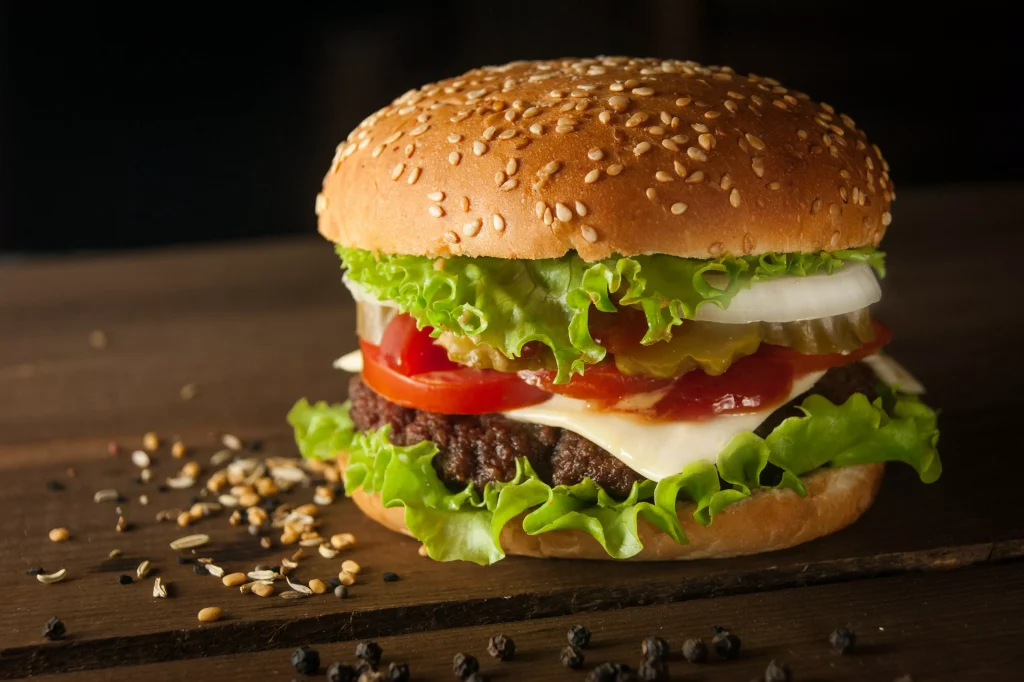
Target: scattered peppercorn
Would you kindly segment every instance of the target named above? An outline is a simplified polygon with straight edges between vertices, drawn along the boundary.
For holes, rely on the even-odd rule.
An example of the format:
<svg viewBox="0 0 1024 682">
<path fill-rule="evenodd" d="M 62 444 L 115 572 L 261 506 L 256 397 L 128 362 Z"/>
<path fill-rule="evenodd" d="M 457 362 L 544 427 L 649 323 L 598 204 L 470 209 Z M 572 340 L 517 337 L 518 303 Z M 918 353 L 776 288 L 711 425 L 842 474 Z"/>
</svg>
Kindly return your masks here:
<svg viewBox="0 0 1024 682">
<path fill-rule="evenodd" d="M 263 451 L 264 444 L 262 440 L 256 439 L 248 442 L 248 448 L 250 452 L 257 453 Z"/>
<path fill-rule="evenodd" d="M 567 639 L 569 644 L 578 648 L 587 648 L 590 642 L 591 634 L 587 628 L 581 625 L 574 625 L 567 631 Z"/>
<path fill-rule="evenodd" d="M 306 647 L 300 647 L 293 652 L 291 656 L 291 664 L 299 674 L 310 675 L 314 674 L 319 670 L 320 664 L 320 659 L 319 654 L 316 650 Z"/>
<path fill-rule="evenodd" d="M 789 669 L 785 664 L 772 659 L 764 672 L 764 682 L 790 682 L 791 678 Z"/>
<path fill-rule="evenodd" d="M 121 585 L 128 585 L 133 583 L 133 578 L 129 575 L 124 574 L 119 576 L 118 581 Z"/>
<path fill-rule="evenodd" d="M 383 651 L 381 647 L 374 641 L 363 641 L 358 644 L 356 648 L 356 657 L 370 665 L 372 669 L 376 669 L 379 664 Z"/>
<path fill-rule="evenodd" d="M 45 625 L 43 631 L 43 636 L 51 641 L 60 639 L 66 634 L 66 625 L 58 618 L 53 616 Z"/>
<path fill-rule="evenodd" d="M 579 669 L 584 664 L 585 658 L 584 654 L 578 649 L 570 645 L 566 645 L 562 650 L 560 654 L 560 660 L 563 666 L 572 669 Z"/>
<path fill-rule="evenodd" d="M 829 639 L 830 644 L 834 650 L 843 655 L 854 646 L 856 637 L 853 632 L 846 628 L 838 628 L 831 633 Z"/>
<path fill-rule="evenodd" d="M 403 663 L 391 662 L 389 666 L 386 679 L 390 682 L 408 682 L 410 675 L 408 664 Z"/>
<path fill-rule="evenodd" d="M 616 682 L 621 673 L 628 673 L 631 671 L 630 666 L 616 663 L 606 662 L 600 664 L 589 672 L 584 682 Z"/>
<path fill-rule="evenodd" d="M 716 634 L 712 640 L 712 644 L 718 656 L 727 659 L 737 659 L 740 653 L 741 643 L 739 638 L 727 630 L 720 628 L 716 625 Z"/>
<path fill-rule="evenodd" d="M 479 670 L 479 664 L 476 658 L 471 655 L 463 653 L 457 653 L 453 658 L 452 668 L 455 676 L 461 679 L 465 679 Z"/>
<path fill-rule="evenodd" d="M 383 582 L 395 582 L 400 579 L 399 575 L 393 572 L 383 572 Z"/>
<path fill-rule="evenodd" d="M 195 574 L 200 575 L 208 575 L 209 573 L 208 569 L 207 569 L 206 565 L 198 563 L 193 564 L 193 570 Z"/>
<path fill-rule="evenodd" d="M 359 672 L 355 667 L 343 662 L 334 662 L 326 669 L 326 676 L 327 682 L 356 682 L 359 676 Z"/>
<path fill-rule="evenodd" d="M 500 633 L 490 638 L 488 645 L 488 652 L 491 656 L 504 661 L 510 660 L 514 657 L 516 648 L 513 640 Z"/>
<path fill-rule="evenodd" d="M 57 492 L 62 491 L 66 488 L 63 483 L 57 480 L 51 480 L 46 483 L 48 490 Z"/>
<path fill-rule="evenodd" d="M 44 568 L 40 567 L 34 567 L 26 570 L 26 575 L 34 576 L 37 575 L 46 574 L 47 572 Z"/>
<path fill-rule="evenodd" d="M 341 580 L 336 576 L 331 578 L 328 582 L 328 587 L 332 589 L 336 589 L 337 587 L 341 586 Z"/>
<path fill-rule="evenodd" d="M 667 681 L 669 678 L 667 667 L 663 658 L 647 658 L 641 665 L 637 671 L 636 677 L 643 682 L 660 682 Z"/>
<path fill-rule="evenodd" d="M 706 661 L 708 657 L 708 649 L 702 639 L 698 638 L 696 639 L 688 639 L 684 641 L 682 648 L 683 657 L 690 663 L 702 663 Z"/>
<path fill-rule="evenodd" d="M 649 636 L 642 642 L 642 654 L 645 659 L 663 659 L 669 655 L 669 646 L 665 639 L 655 636 Z"/>
<path fill-rule="evenodd" d="M 349 595 L 349 591 L 347 587 L 343 585 L 339 584 L 334 588 L 334 595 L 336 598 L 343 599 L 347 598 Z"/>
</svg>

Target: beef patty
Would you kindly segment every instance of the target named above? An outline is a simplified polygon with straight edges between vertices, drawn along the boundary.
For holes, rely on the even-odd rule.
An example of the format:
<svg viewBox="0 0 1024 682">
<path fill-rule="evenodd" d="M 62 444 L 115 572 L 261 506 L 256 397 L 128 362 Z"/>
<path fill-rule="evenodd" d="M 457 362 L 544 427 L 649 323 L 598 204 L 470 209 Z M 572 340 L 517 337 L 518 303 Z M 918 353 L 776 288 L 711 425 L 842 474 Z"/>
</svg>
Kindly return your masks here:
<svg viewBox="0 0 1024 682">
<path fill-rule="evenodd" d="M 620 499 L 627 496 L 634 482 L 644 479 L 604 449 L 575 433 L 564 429 L 515 421 L 498 414 L 472 415 L 448 415 L 406 408 L 391 402 L 374 392 L 356 375 L 350 381 L 351 418 L 359 431 L 375 430 L 390 424 L 390 441 L 399 446 L 410 446 L 425 440 L 433 441 L 440 450 L 433 463 L 440 479 L 453 491 L 463 488 L 469 480 L 481 488 L 490 481 L 507 481 L 514 477 L 516 458 L 526 457 L 540 477 L 549 484 L 576 484 L 588 477 L 612 495 Z M 828 370 L 811 391 L 839 405 L 858 391 L 873 400 L 876 396 L 876 377 L 867 365 L 859 362 Z M 800 396 L 774 412 L 754 433 L 764 437 L 786 418 L 802 414 L 796 407 L 805 397 Z"/>
</svg>

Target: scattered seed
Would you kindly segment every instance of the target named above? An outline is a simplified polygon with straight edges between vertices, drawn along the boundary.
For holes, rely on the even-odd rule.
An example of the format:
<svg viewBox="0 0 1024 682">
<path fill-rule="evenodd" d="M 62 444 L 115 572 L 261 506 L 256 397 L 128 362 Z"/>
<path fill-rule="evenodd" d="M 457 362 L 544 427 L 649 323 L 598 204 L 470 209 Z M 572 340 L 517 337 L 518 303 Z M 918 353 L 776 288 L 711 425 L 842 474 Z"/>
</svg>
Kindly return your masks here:
<svg viewBox="0 0 1024 682">
<path fill-rule="evenodd" d="M 63 568 L 51 574 L 43 574 L 41 573 L 36 575 L 37 580 L 42 583 L 49 584 L 60 582 L 66 577 L 67 573 L 66 569 Z"/>
<path fill-rule="evenodd" d="M 429 552 L 425 544 L 421 544 L 418 549 L 419 556 L 424 557 L 429 557 Z"/>
<path fill-rule="evenodd" d="M 172 457 L 180 459 L 184 457 L 187 453 L 187 449 L 185 445 L 180 441 L 175 441 L 172 445 L 171 449 L 171 453 Z"/>
<path fill-rule="evenodd" d="M 685 203 L 681 202 L 677 202 L 672 205 L 670 209 L 671 213 L 675 215 L 680 215 L 686 211 L 688 207 Z"/>
<path fill-rule="evenodd" d="M 154 598 L 167 598 L 168 594 L 167 586 L 165 585 L 160 577 L 156 577 L 154 583 L 152 594 Z"/>
<path fill-rule="evenodd" d="M 223 613 L 221 608 L 217 607 L 206 607 L 198 612 L 198 620 L 201 622 L 214 622 L 220 620 Z"/>
<path fill-rule="evenodd" d="M 258 581 L 267 580 L 274 580 L 282 578 L 281 574 L 273 570 L 267 569 L 260 569 L 258 570 L 251 571 L 246 574 L 249 579 Z"/>
<path fill-rule="evenodd" d="M 196 575 L 204 576 L 209 574 L 206 565 L 201 563 L 195 563 L 193 566 L 193 570 Z"/>
<path fill-rule="evenodd" d="M 343 585 L 339 585 L 334 588 L 334 595 L 336 598 L 343 599 L 347 598 L 349 594 L 348 588 Z"/>
<path fill-rule="evenodd" d="M 728 631 L 716 626 L 716 634 L 712 641 L 712 644 L 716 652 L 721 658 L 730 659 L 734 659 L 739 656 L 741 645 L 740 639 L 735 635 Z"/>
<path fill-rule="evenodd" d="M 95 492 L 94 496 L 94 503 L 115 502 L 120 498 L 119 492 L 115 489 L 106 489 Z"/>
<path fill-rule="evenodd" d="M 702 663 L 706 661 L 708 657 L 708 649 L 702 639 L 688 639 L 684 641 L 682 648 L 683 657 L 690 663 Z"/>
<path fill-rule="evenodd" d="M 224 568 L 211 563 L 206 565 L 207 572 L 212 575 L 219 578 L 223 578 L 225 574 Z"/>
<path fill-rule="evenodd" d="M 386 572 L 388 571 L 382 573 L 382 578 L 384 582 L 396 582 L 400 580 L 400 576 L 393 572 Z"/>
<path fill-rule="evenodd" d="M 170 543 L 171 549 L 178 550 L 182 550 L 196 548 L 204 545 L 208 543 L 211 538 L 205 534 L 195 534 L 180 538 Z"/>
<path fill-rule="evenodd" d="M 253 583 L 251 589 L 252 593 L 262 598 L 268 597 L 274 595 L 274 588 L 272 583 L 264 581 L 258 581 Z"/>
<path fill-rule="evenodd" d="M 327 587 L 325 583 L 318 579 L 312 579 L 308 584 L 308 588 L 315 594 L 323 594 L 327 591 Z"/>
<path fill-rule="evenodd" d="M 343 586 L 350 586 L 356 583 L 356 579 L 354 574 L 342 571 L 338 576 L 340 581 Z"/>
<path fill-rule="evenodd" d="M 295 591 L 289 591 L 281 593 L 280 597 L 284 599 L 299 599 L 306 598 L 310 596 L 309 594 L 302 593 Z"/>
<path fill-rule="evenodd" d="M 131 457 L 132 462 L 140 469 L 145 469 L 149 467 L 151 462 L 150 457 L 144 450 L 136 450 L 132 452 Z"/>
<path fill-rule="evenodd" d="M 577 648 L 587 648 L 590 642 L 591 634 L 587 628 L 581 625 L 574 625 L 567 631 L 567 640 L 570 645 Z"/>
<path fill-rule="evenodd" d="M 773 659 L 766 668 L 764 675 L 765 682 L 790 682 L 791 676 L 788 666 Z"/>
<path fill-rule="evenodd" d="M 326 544 L 321 543 L 319 546 L 318 551 L 321 556 L 327 559 L 333 559 L 339 554 L 339 550 L 336 550 Z"/>
<path fill-rule="evenodd" d="M 516 648 L 513 640 L 501 634 L 490 637 L 487 649 L 489 654 L 493 657 L 503 661 L 507 661 L 514 658 Z"/>
<path fill-rule="evenodd" d="M 186 489 L 193 486 L 195 483 L 195 479 L 185 476 L 178 476 L 180 477 L 169 478 L 164 482 L 170 489 Z"/>
<path fill-rule="evenodd" d="M 855 644 L 856 637 L 853 632 L 846 628 L 839 628 L 830 633 L 829 642 L 833 649 L 839 653 L 844 654 L 852 648 Z"/>
<path fill-rule="evenodd" d="M 645 659 L 665 659 L 669 654 L 669 645 L 664 639 L 656 636 L 647 636 L 642 643 L 642 654 Z"/>
<path fill-rule="evenodd" d="M 154 451 L 158 449 L 160 442 L 158 435 L 154 432 L 147 432 L 143 437 L 143 448 L 150 451 Z"/>
<path fill-rule="evenodd" d="M 149 560 L 145 560 L 140 563 L 136 570 L 136 574 L 139 579 L 143 579 L 147 577 L 151 570 L 151 563 Z"/>
<path fill-rule="evenodd" d="M 198 391 L 196 384 L 190 383 L 182 386 L 179 391 L 179 396 L 181 400 L 186 401 L 192 400 L 197 395 Z"/>
<path fill-rule="evenodd" d="M 177 515 L 176 522 L 178 526 L 183 528 L 188 527 L 191 523 L 193 519 L 191 515 L 188 511 L 182 511 Z"/>
<path fill-rule="evenodd" d="M 64 528 L 53 528 L 49 533 L 49 539 L 54 542 L 64 542 L 68 540 L 70 536 L 68 529 Z"/>
<path fill-rule="evenodd" d="M 455 676 L 461 679 L 465 679 L 479 671 L 479 664 L 476 658 L 471 655 L 463 653 L 457 653 L 453 658 L 452 668 Z"/>
<path fill-rule="evenodd" d="M 583 666 L 585 658 L 584 654 L 577 648 L 567 644 L 562 650 L 560 654 L 560 660 L 563 666 L 575 670 Z M 615 678 L 606 678 L 610 680 Z M 599 679 L 607 679 L 603 677 Z"/>
<path fill-rule="evenodd" d="M 126 574 L 123 574 L 118 577 L 118 581 L 120 585 L 124 586 L 132 584 L 134 580 L 131 576 Z"/>
<path fill-rule="evenodd" d="M 312 594 L 313 592 L 311 588 L 301 584 L 292 582 L 287 576 L 285 579 L 289 587 L 299 593 L 307 596 Z"/>
<path fill-rule="evenodd" d="M 53 617 L 46 623 L 42 632 L 43 636 L 47 639 L 53 641 L 61 639 L 66 633 L 66 625 L 57 617 Z"/>
<path fill-rule="evenodd" d="M 351 560 L 347 560 L 343 562 L 341 567 L 344 572 L 352 573 L 353 575 L 358 574 L 361 570 L 361 566 L 356 562 Z"/>
<path fill-rule="evenodd" d="M 248 579 L 245 573 L 237 572 L 222 576 L 222 582 L 225 586 L 232 587 L 239 586 L 247 582 Z"/>
<path fill-rule="evenodd" d="M 330 543 L 333 548 L 340 551 L 353 547 L 356 543 L 355 536 L 349 533 L 340 533 L 333 535 L 330 539 Z"/>
<path fill-rule="evenodd" d="M 115 526 L 115 532 L 123 532 L 128 529 L 128 525 L 126 520 L 123 515 L 119 516 L 118 520 Z"/>
<path fill-rule="evenodd" d="M 103 330 L 92 330 L 89 335 L 89 343 L 92 348 L 99 350 L 106 348 L 108 342 L 108 338 Z"/>
<path fill-rule="evenodd" d="M 118 557 L 122 555 L 122 551 L 119 549 L 114 549 L 109 552 L 108 557 L 109 558 L 114 558 Z"/>
</svg>

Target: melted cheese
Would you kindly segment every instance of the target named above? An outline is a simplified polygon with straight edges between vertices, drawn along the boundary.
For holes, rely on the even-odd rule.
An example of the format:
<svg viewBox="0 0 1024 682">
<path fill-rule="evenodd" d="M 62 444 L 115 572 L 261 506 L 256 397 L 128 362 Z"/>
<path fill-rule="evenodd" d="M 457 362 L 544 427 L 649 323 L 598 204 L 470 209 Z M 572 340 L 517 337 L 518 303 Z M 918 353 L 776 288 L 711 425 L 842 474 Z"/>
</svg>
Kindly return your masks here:
<svg viewBox="0 0 1024 682">
<path fill-rule="evenodd" d="M 687 464 L 700 460 L 716 461 L 718 454 L 735 434 L 756 429 L 778 406 L 746 414 L 720 416 L 701 422 L 648 422 L 626 415 L 588 409 L 586 401 L 556 395 L 544 403 L 502 413 L 511 419 L 567 429 L 597 444 L 644 477 L 657 481 L 680 472 Z M 786 402 L 809 390 L 825 372 L 816 372 L 797 379 Z"/>
</svg>

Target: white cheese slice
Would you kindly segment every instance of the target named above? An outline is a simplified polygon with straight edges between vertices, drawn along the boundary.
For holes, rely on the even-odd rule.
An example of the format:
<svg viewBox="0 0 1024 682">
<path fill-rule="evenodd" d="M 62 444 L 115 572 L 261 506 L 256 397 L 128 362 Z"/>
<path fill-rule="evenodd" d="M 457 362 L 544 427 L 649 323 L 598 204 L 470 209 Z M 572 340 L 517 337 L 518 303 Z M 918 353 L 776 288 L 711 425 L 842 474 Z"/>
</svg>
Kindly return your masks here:
<svg viewBox="0 0 1024 682">
<path fill-rule="evenodd" d="M 502 413 L 510 419 L 568 429 L 597 444 L 644 477 L 657 481 L 680 472 L 687 464 L 700 460 L 716 461 L 718 454 L 735 434 L 756 429 L 779 405 L 750 413 L 720 416 L 705 421 L 677 422 L 654 422 L 642 420 L 625 414 L 588 409 L 586 401 L 556 395 L 540 404 Z M 786 402 L 809 390 L 825 372 L 816 372 L 797 378 Z"/>
</svg>

